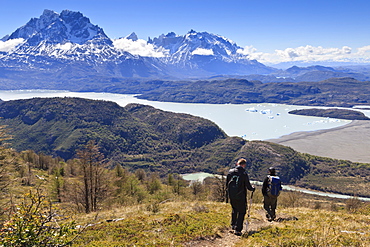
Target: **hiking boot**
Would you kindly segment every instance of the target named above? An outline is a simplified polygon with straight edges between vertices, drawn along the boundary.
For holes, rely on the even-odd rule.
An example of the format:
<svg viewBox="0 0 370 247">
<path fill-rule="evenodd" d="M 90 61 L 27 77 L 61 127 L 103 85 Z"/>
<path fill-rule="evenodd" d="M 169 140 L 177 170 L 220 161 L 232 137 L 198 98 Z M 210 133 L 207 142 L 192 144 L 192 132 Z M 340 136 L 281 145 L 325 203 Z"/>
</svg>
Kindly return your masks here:
<svg viewBox="0 0 370 247">
<path fill-rule="evenodd" d="M 236 232 L 234 234 L 238 236 L 242 236 L 242 232 L 238 231 L 234 231 Z"/>
<path fill-rule="evenodd" d="M 235 233 L 236 227 L 236 225 L 232 225 L 231 228 L 232 229 L 228 232 L 232 233 Z"/>
</svg>

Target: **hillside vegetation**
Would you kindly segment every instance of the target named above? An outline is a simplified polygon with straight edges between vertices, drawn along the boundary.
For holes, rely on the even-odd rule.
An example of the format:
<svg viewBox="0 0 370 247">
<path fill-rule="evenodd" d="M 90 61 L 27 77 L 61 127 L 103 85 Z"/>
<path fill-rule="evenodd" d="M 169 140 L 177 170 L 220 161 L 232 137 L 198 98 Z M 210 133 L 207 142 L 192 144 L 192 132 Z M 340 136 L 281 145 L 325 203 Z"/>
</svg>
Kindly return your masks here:
<svg viewBox="0 0 370 247">
<path fill-rule="evenodd" d="M 59 98 L 47 99 L 37 98 L 39 99 L 21 100 L 3 102 L 0 106 L 0 124 L 9 126 L 9 131 L 13 136 L 12 147 L 19 151 L 30 149 L 48 155 L 58 156 L 66 160 L 75 157 L 76 151 L 90 140 L 95 140 L 105 157 L 130 166 L 138 167 L 152 165 L 151 170 L 156 170 L 162 167 L 170 168 L 176 162 L 184 162 L 184 157 L 188 157 L 191 151 L 212 144 L 216 148 L 238 143 L 228 138 L 224 132 L 216 125 L 210 121 L 186 114 L 178 114 L 162 111 L 149 106 L 132 104 L 122 107 L 112 102 L 91 100 L 75 98 Z M 188 168 L 184 167 L 184 171 Z"/>
<path fill-rule="evenodd" d="M 343 109 L 335 109 L 337 108 L 331 109 L 320 109 L 314 108 L 312 109 L 303 109 L 295 110 L 288 112 L 291 114 L 301 115 L 308 116 L 313 116 L 331 118 L 339 119 L 356 120 L 370 120 L 365 114 L 359 111 Z"/>
<path fill-rule="evenodd" d="M 369 105 L 370 101 L 370 81 L 359 81 L 352 78 L 333 78 L 327 80 L 316 82 L 295 82 L 263 83 L 255 80 L 251 81 L 243 79 L 227 79 L 187 81 L 143 81 L 135 83 L 131 82 L 119 83 L 111 87 L 107 86 L 104 91 L 116 93 L 136 93 L 140 94 L 138 98 L 156 101 L 192 103 L 232 104 L 253 103 L 275 103 L 297 105 L 320 106 L 330 106 L 351 107 L 355 105 Z"/>
<path fill-rule="evenodd" d="M 293 184 L 325 190 L 369 196 L 368 186 L 370 174 L 369 165 L 302 154 L 282 145 L 259 141 L 245 141 L 240 138 L 224 136 L 198 148 L 188 148 L 186 154 L 173 163 L 173 169 L 155 164 L 150 160 L 143 160 L 143 166 L 154 170 L 135 167 L 135 163 L 118 163 L 115 159 L 106 158 L 98 143 L 102 138 L 91 139 L 79 146 L 73 158 L 66 160 L 30 150 L 18 152 L 6 145 L 9 140 L 6 129 L 0 128 L 0 245 L 16 247 L 21 246 L 121 246 L 303 246 L 336 246 L 367 246 L 370 241 L 369 235 L 370 205 L 355 198 L 344 200 L 325 199 L 286 191 L 279 197 L 278 222 L 266 222 L 261 203 L 262 197 L 259 187 L 254 195 L 249 226 L 241 238 L 229 233 L 229 227 L 231 207 L 224 202 L 225 177 L 208 178 L 202 183 L 198 182 L 190 183 L 182 179 L 177 173 L 194 158 L 204 162 L 188 170 L 207 169 L 223 175 L 237 157 L 245 157 L 248 161 L 248 172 L 253 179 L 263 180 L 269 166 L 276 166 L 284 184 Z M 39 122 L 46 121 L 44 112 L 32 111 L 32 116 L 27 108 L 35 109 L 40 101 L 46 107 L 48 99 L 25 101 L 34 103 L 7 109 L 16 120 L 25 124 L 19 116 L 22 115 L 31 128 L 35 124 L 39 132 L 48 133 Z M 49 117 L 50 122 L 58 116 L 78 115 L 74 110 L 83 111 L 77 106 L 80 99 L 71 99 L 72 108 L 67 107 L 69 98 L 49 100 L 56 105 L 65 104 L 56 111 L 49 111 L 54 118 Z M 165 112 L 139 105 L 130 105 L 128 111 L 138 111 L 136 117 L 146 124 L 154 113 L 167 115 Z M 87 113 L 84 120 L 89 119 L 92 126 L 105 122 L 103 113 L 96 123 Z M 64 121 L 73 119 L 74 123 L 80 123 L 78 119 L 65 117 Z M 172 132 L 166 135 L 172 138 L 179 136 Z M 105 102 L 87 101 L 93 105 Z M 52 129 L 59 121 L 46 127 Z M 175 130 L 179 123 L 170 126 Z M 107 133 L 96 131 L 96 135 Z"/>
<path fill-rule="evenodd" d="M 295 192 L 283 191 L 279 199 L 276 222 L 267 222 L 261 205 L 262 197 L 259 186 L 254 194 L 250 217 L 246 218 L 249 227 L 244 229 L 242 237 L 238 237 L 232 234 L 229 227 L 231 206 L 223 201 L 224 180 L 220 178 L 209 178 L 203 183 L 189 184 L 174 174 L 162 179 L 156 174 L 138 170 L 134 174 L 118 166 L 112 170 L 103 170 L 94 190 L 85 190 L 84 180 L 89 178 L 84 172 L 84 155 L 78 160 L 72 160 L 66 163 L 58 159 L 36 154 L 30 151 L 18 153 L 6 148 L 2 148 L 0 182 L 0 245 L 16 247 L 25 245 L 50 246 L 66 245 L 80 246 L 238 246 L 368 246 L 370 242 L 370 204 L 362 202 L 354 198 L 345 200 L 341 199 L 328 199 Z M 93 192 L 97 201 L 97 207 L 86 210 L 90 201 L 85 201 L 86 196 L 90 197 Z M 97 158 L 95 149 L 83 149 L 84 151 Z M 99 164 L 94 162 L 94 167 L 98 168 Z"/>
<path fill-rule="evenodd" d="M 366 189 L 370 182 L 370 165 L 340 160 L 329 159 L 300 153 L 288 147 L 268 142 L 258 141 L 247 141 L 238 137 L 228 137 L 219 127 L 209 120 L 188 115 L 162 111 L 149 106 L 132 104 L 122 107 L 112 102 L 91 100 L 75 98 L 61 98 L 43 99 L 33 99 L 2 102 L 0 106 L 0 124 L 7 125 L 9 133 L 14 137 L 8 142 L 19 152 L 32 149 L 37 155 L 54 157 L 66 161 L 71 161 L 78 156 L 78 151 L 84 148 L 92 140 L 105 160 L 105 166 L 112 168 L 119 166 L 133 172 L 142 169 L 149 172 L 157 172 L 162 178 L 170 174 L 188 173 L 201 171 L 216 174 L 224 174 L 241 156 L 248 160 L 248 171 L 252 180 L 262 181 L 269 167 L 276 166 L 284 184 L 291 184 L 324 191 L 328 191 L 360 196 L 370 196 L 370 192 Z M 44 169 L 49 170 L 54 168 L 46 165 Z M 61 166 L 65 170 L 72 169 L 65 167 Z"/>
</svg>

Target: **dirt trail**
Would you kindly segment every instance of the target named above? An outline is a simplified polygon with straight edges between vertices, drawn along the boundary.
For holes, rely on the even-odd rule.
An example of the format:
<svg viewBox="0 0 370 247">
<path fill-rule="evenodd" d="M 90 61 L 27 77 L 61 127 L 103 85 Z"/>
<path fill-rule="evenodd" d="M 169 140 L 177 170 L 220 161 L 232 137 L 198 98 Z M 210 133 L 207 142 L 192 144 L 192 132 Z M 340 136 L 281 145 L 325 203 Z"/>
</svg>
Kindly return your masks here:
<svg viewBox="0 0 370 247">
<path fill-rule="evenodd" d="M 182 246 L 201 247 L 232 247 L 236 245 L 238 241 L 240 241 L 241 236 L 237 236 L 229 229 L 225 229 L 220 232 L 220 234 L 214 237 L 197 239 L 198 240 L 193 240 L 186 243 Z"/>
<path fill-rule="evenodd" d="M 246 222 L 248 220 L 248 229 L 244 228 L 242 232 L 244 234 L 241 236 L 236 236 L 230 228 L 221 230 L 217 236 L 193 240 L 183 244 L 184 247 L 232 247 L 237 245 L 241 238 L 245 238 L 258 232 L 263 228 L 268 227 L 273 225 L 277 225 L 281 224 L 280 222 L 291 220 L 299 220 L 293 216 L 282 215 L 278 215 L 278 219 L 276 221 L 272 222 L 267 221 L 265 217 L 265 213 L 263 209 L 256 210 L 256 215 L 251 216 L 249 219 L 246 218 Z"/>
</svg>

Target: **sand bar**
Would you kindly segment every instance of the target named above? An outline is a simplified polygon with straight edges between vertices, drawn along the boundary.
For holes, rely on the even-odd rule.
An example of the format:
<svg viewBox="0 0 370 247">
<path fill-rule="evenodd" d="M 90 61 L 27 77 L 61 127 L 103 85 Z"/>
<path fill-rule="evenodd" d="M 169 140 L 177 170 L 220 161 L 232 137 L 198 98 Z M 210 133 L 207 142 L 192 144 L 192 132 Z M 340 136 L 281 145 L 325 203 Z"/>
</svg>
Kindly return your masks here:
<svg viewBox="0 0 370 247">
<path fill-rule="evenodd" d="M 268 141 L 291 147 L 298 152 L 307 153 L 319 156 L 353 161 L 354 162 L 370 163 L 370 121 L 362 120 L 356 120 L 346 125 L 330 129 L 307 132 L 298 132 L 283 136 L 281 138 L 268 140 Z"/>
</svg>

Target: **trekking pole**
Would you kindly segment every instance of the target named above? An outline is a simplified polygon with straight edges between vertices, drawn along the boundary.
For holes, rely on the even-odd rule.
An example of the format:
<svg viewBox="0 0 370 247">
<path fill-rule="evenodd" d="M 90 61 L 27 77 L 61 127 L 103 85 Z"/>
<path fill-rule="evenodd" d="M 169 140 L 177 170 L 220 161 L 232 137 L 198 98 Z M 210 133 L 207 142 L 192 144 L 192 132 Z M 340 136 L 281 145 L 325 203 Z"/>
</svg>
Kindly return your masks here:
<svg viewBox="0 0 370 247">
<path fill-rule="evenodd" d="M 248 208 L 248 219 L 250 216 L 250 211 L 252 204 L 252 200 L 254 192 L 255 191 L 252 191 L 250 200 L 250 204 Z"/>
<path fill-rule="evenodd" d="M 248 231 L 249 221 L 250 215 L 250 211 L 252 204 L 252 200 L 254 191 L 252 191 L 250 200 L 250 204 L 248 208 L 248 216 L 246 222 L 245 220 L 246 231 Z"/>
</svg>

